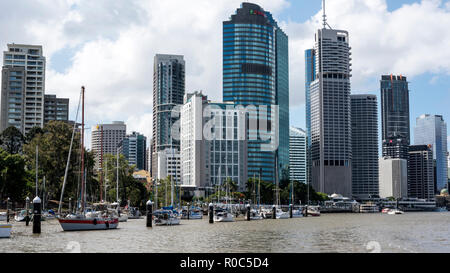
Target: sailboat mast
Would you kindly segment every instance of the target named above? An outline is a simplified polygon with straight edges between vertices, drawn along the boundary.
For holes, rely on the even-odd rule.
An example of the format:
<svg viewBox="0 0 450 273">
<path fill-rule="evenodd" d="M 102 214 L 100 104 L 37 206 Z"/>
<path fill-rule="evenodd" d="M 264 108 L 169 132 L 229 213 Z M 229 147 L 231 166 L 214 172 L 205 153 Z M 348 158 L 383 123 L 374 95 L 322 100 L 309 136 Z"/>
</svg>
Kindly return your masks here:
<svg viewBox="0 0 450 273">
<path fill-rule="evenodd" d="M 46 200 L 45 195 L 46 195 L 45 192 L 45 186 L 46 178 L 44 175 L 43 179 L 43 183 L 42 198 L 42 211 L 45 211 L 45 198 Z"/>
<path fill-rule="evenodd" d="M 171 206 L 173 207 L 174 198 L 173 194 L 174 196 L 174 191 L 173 186 L 174 188 L 173 179 L 173 175 L 171 175 Z M 174 158 L 174 154 L 173 145 L 172 148 L 172 158 Z"/>
<path fill-rule="evenodd" d="M 73 142 L 75 134 L 75 130 L 77 126 L 77 124 L 76 122 L 78 117 L 80 105 L 81 95 L 80 93 L 80 97 L 78 106 L 74 123 L 69 151 L 68 157 L 66 165 L 64 177 L 62 190 L 61 192 L 60 201 L 58 209 L 58 215 L 61 215 L 61 212 L 63 199 L 65 188 L 66 183 L 67 181 L 68 171 L 70 160 L 72 150 Z M 77 186 L 77 195 L 79 191 L 79 183 Z M 77 208 L 78 210 L 78 205 Z"/>
<path fill-rule="evenodd" d="M 258 191 L 258 208 L 260 207 L 261 203 L 261 198 L 260 194 L 261 194 L 260 190 L 261 186 L 261 174 L 262 170 L 260 168 L 259 176 Z"/>
<path fill-rule="evenodd" d="M 35 180 L 36 188 L 36 196 L 38 196 L 38 145 L 36 145 L 36 176 Z"/>
<path fill-rule="evenodd" d="M 220 203 L 220 199 L 221 185 L 221 166 L 219 166 L 219 180 L 218 195 L 218 203 Z"/>
<path fill-rule="evenodd" d="M 81 186 L 82 198 L 81 211 L 84 215 L 85 209 L 85 179 L 84 160 L 84 98 L 85 88 L 86 87 L 82 86 L 82 122 L 81 141 L 81 179 L 82 177 Z"/>
<path fill-rule="evenodd" d="M 106 158 L 105 167 L 105 173 L 104 188 L 104 197 L 105 195 L 104 201 L 107 202 L 107 189 L 108 173 L 108 162 Z"/>
<path fill-rule="evenodd" d="M 117 149 L 117 162 L 116 179 L 116 200 L 118 203 L 119 199 L 119 193 L 118 195 L 119 187 L 119 149 Z"/>
</svg>

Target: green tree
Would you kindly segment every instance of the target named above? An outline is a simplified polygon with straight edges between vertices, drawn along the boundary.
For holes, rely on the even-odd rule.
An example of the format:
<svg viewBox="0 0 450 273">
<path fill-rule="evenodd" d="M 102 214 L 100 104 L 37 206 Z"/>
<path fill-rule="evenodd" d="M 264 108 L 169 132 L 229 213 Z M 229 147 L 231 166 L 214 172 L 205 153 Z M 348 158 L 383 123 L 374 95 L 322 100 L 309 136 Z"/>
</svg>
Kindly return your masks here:
<svg viewBox="0 0 450 273">
<path fill-rule="evenodd" d="M 25 136 L 25 143 L 30 143 L 36 136 L 44 133 L 44 131 L 41 127 L 37 126 L 31 128 Z"/>
<path fill-rule="evenodd" d="M 49 194 L 48 198 L 59 200 L 62 188 L 66 165 L 69 152 L 72 135 L 72 128 L 68 123 L 57 121 L 50 121 L 43 129 L 43 133 L 37 133 L 31 141 L 23 146 L 24 154 L 27 160 L 28 169 L 35 174 L 36 170 L 36 147 L 38 147 L 38 169 L 39 184 L 42 185 L 42 178 L 46 176 L 46 190 Z M 74 141 L 71 155 L 67 182 L 64 196 L 66 201 L 70 197 L 77 197 L 77 190 L 80 190 L 79 185 L 81 169 L 80 164 L 81 159 L 80 156 L 81 151 L 80 138 L 80 132 L 77 132 Z M 86 177 L 86 181 L 92 181 L 92 164 L 89 165 L 89 158 L 92 162 L 92 155 L 85 151 L 85 170 L 87 170 Z"/>
<path fill-rule="evenodd" d="M 0 142 L 2 146 L 2 148 L 8 152 L 8 153 L 13 154 L 21 153 L 24 143 L 25 139 L 22 133 L 16 127 L 12 126 L 4 130 L 0 135 Z"/>
<path fill-rule="evenodd" d="M 0 147 L 0 200 L 3 200 L 9 197 L 13 201 L 21 203 L 24 203 L 26 196 L 32 197 L 34 195 L 32 192 L 33 186 L 32 179 L 32 174 L 25 169 L 26 163 L 25 159 L 23 156 L 16 154 L 10 154 L 2 149 Z"/>
</svg>

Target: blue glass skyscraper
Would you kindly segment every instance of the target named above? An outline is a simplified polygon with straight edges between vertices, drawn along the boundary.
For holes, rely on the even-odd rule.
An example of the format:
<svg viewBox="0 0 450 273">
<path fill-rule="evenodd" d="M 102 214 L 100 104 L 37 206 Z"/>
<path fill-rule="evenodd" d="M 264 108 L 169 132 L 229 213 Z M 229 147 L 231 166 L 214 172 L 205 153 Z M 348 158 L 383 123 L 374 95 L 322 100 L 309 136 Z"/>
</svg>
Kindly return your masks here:
<svg viewBox="0 0 450 273">
<path fill-rule="evenodd" d="M 315 49 L 309 49 L 305 51 L 305 93 L 306 115 L 306 122 L 307 144 L 307 179 L 308 177 L 307 183 L 310 184 L 311 182 L 311 169 L 312 165 L 311 156 L 311 104 L 310 88 L 310 84 L 315 80 Z"/>
<path fill-rule="evenodd" d="M 447 146 L 447 125 L 442 116 L 440 115 L 431 115 L 425 114 L 416 119 L 416 126 L 414 132 L 414 143 L 417 145 L 431 145 L 432 147 L 434 160 L 436 160 L 436 169 L 435 173 L 436 177 L 435 181 L 436 187 L 436 191 L 438 192 L 447 187 L 448 179 Z"/>
<path fill-rule="evenodd" d="M 247 106 L 251 105 L 258 106 L 269 106 L 279 105 L 279 118 L 274 122 L 278 122 L 278 148 L 276 152 L 264 151 L 260 146 L 266 142 L 259 137 L 253 141 L 251 136 L 257 136 L 258 132 L 249 129 L 248 156 L 248 177 L 257 176 L 261 173 L 261 178 L 266 181 L 275 181 L 275 162 L 278 161 L 280 178 L 288 178 L 289 154 L 289 76 L 288 53 L 288 37 L 278 26 L 270 13 L 263 10 L 260 6 L 249 3 L 243 3 L 236 13 L 227 21 L 223 22 L 223 102 L 232 102 L 238 105 Z M 275 125 L 270 121 L 269 129 Z"/>
</svg>

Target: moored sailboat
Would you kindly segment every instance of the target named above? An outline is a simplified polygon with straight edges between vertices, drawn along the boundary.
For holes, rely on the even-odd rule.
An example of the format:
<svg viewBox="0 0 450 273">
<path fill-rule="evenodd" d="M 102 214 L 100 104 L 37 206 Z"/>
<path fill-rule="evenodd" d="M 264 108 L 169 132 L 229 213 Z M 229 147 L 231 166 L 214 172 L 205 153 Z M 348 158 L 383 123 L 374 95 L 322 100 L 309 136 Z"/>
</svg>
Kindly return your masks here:
<svg viewBox="0 0 450 273">
<path fill-rule="evenodd" d="M 111 215 L 100 215 L 96 212 L 86 213 L 86 182 L 84 166 L 84 96 L 85 88 L 82 86 L 81 95 L 82 114 L 81 147 L 81 209 L 78 213 L 69 215 L 65 218 L 61 217 L 61 208 L 65 185 L 67 178 L 68 167 L 70 162 L 70 158 L 76 126 L 76 121 L 74 124 L 69 152 L 64 179 L 63 188 L 61 195 L 60 207 L 58 212 L 59 216 L 58 220 L 61 226 L 64 231 L 73 231 L 96 230 L 103 230 L 116 229 L 119 223 L 119 219 Z"/>
</svg>

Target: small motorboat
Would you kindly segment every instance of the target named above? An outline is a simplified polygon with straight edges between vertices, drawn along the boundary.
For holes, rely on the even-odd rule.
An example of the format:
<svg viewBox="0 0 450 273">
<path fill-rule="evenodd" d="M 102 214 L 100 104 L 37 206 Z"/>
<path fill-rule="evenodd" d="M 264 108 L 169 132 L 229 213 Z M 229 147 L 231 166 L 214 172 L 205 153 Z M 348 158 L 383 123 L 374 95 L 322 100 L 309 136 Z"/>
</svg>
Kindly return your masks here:
<svg viewBox="0 0 450 273">
<path fill-rule="evenodd" d="M 0 212 L 0 221 L 7 221 L 7 213 L 5 212 Z"/>
<path fill-rule="evenodd" d="M 391 210 L 387 213 L 390 215 L 397 215 L 404 214 L 404 212 L 400 210 L 396 209 L 392 209 L 394 210 Z"/>
<path fill-rule="evenodd" d="M 304 217 L 302 212 L 299 208 L 298 210 L 293 210 L 292 213 L 293 218 L 300 218 Z"/>
<path fill-rule="evenodd" d="M 319 217 L 321 215 L 319 207 L 313 206 L 308 206 L 307 211 L 308 216 Z"/>
<path fill-rule="evenodd" d="M 250 212 L 250 219 L 253 220 L 262 220 L 264 219 L 264 215 L 262 211 L 258 211 L 254 209 L 253 208 Z"/>
<path fill-rule="evenodd" d="M 216 209 L 214 213 L 214 222 L 235 222 L 233 214 L 229 212 L 226 210 L 220 209 Z"/>
<path fill-rule="evenodd" d="M 276 219 L 289 219 L 289 212 L 284 212 L 283 210 L 279 209 L 277 209 L 276 212 Z"/>
<path fill-rule="evenodd" d="M 180 218 L 179 214 L 175 210 L 168 208 L 163 208 L 163 209 L 155 211 L 153 214 L 155 225 L 160 226 L 164 226 L 164 225 L 168 226 L 175 225 L 179 225 L 180 223 Z"/>
<path fill-rule="evenodd" d="M 142 219 L 142 216 L 140 211 L 139 210 L 139 209 L 133 207 L 129 207 L 128 212 L 128 219 Z"/>
<path fill-rule="evenodd" d="M 389 213 L 390 209 L 388 208 L 383 208 L 382 211 L 383 214 L 385 214 Z"/>
<path fill-rule="evenodd" d="M 45 212 L 42 215 L 43 218 L 45 218 L 45 220 L 51 220 L 56 219 L 56 216 L 54 211 L 52 210 L 50 210 Z"/>
<path fill-rule="evenodd" d="M 199 208 L 190 208 L 189 211 L 189 218 L 188 216 L 188 212 L 187 208 L 184 208 L 181 213 L 181 219 L 187 220 L 187 219 L 191 220 L 195 220 L 202 219 L 203 217 L 203 211 Z"/>
<path fill-rule="evenodd" d="M 20 212 L 16 214 L 14 218 L 16 222 L 22 222 L 26 221 L 27 211 L 28 210 L 21 210 Z"/>
</svg>

